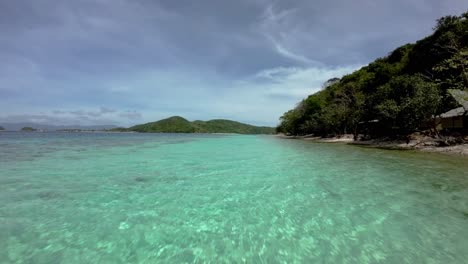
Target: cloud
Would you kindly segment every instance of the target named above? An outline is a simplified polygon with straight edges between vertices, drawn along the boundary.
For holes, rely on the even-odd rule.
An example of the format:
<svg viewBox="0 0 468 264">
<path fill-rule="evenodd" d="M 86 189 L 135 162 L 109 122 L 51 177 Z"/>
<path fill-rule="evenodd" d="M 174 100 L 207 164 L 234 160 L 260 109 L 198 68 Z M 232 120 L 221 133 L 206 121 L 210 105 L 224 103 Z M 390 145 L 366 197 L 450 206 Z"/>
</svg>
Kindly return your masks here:
<svg viewBox="0 0 468 264">
<path fill-rule="evenodd" d="M 43 114 L 16 114 L 12 115 L 4 115 L 0 116 L 0 121 L 3 123 L 15 123 L 20 122 L 43 123 L 55 123 L 63 121 L 61 118 L 58 118 L 54 116 Z"/>
<path fill-rule="evenodd" d="M 135 111 L 127 111 L 119 114 L 120 117 L 132 120 L 138 120 L 142 118 L 142 114 Z"/>
<path fill-rule="evenodd" d="M 68 113 L 72 115 L 79 116 L 85 116 L 87 113 L 85 111 L 81 110 L 75 110 L 73 111 L 69 111 Z"/>
<path fill-rule="evenodd" d="M 288 58 L 290 58 L 297 61 L 309 64 L 311 64 L 313 61 L 305 56 L 296 54 L 289 50 L 288 50 L 281 45 L 272 38 L 270 38 L 276 50 L 282 55 Z"/>
<path fill-rule="evenodd" d="M 295 67 L 291 68 L 286 68 L 282 67 L 264 70 L 254 75 L 253 80 L 266 80 L 270 83 L 260 85 L 266 87 L 267 95 L 281 95 L 285 97 L 290 97 L 294 96 L 296 100 L 304 98 L 308 95 L 318 91 L 321 87 L 323 83 L 329 79 L 336 77 L 340 78 L 344 75 L 352 72 L 360 68 L 362 65 L 350 65 L 352 66 L 329 68 L 310 67 L 304 68 Z"/>
<path fill-rule="evenodd" d="M 105 114 L 109 113 L 113 113 L 118 112 L 114 109 L 105 107 L 100 107 L 100 113 Z"/>
<path fill-rule="evenodd" d="M 266 9 L 263 16 L 263 21 L 260 27 L 263 32 L 265 36 L 272 44 L 274 48 L 278 53 L 287 58 L 294 60 L 298 62 L 309 64 L 313 63 L 313 61 L 305 56 L 296 53 L 286 48 L 282 43 L 281 39 L 287 36 L 285 32 L 277 32 L 277 30 L 281 24 L 284 24 L 288 17 L 292 16 L 296 13 L 296 9 L 292 9 L 282 10 L 277 13 L 274 10 L 273 5 L 269 5 Z"/>
<path fill-rule="evenodd" d="M 339 77 L 360 67 L 358 64 L 353 66 L 329 68 L 309 67 L 280 67 L 262 70 L 251 75 L 235 80 L 226 80 L 222 78 L 217 78 L 215 73 L 179 72 L 175 73 L 171 72 L 153 70 L 127 78 L 128 83 L 118 82 L 122 86 L 135 88 L 116 91 L 121 97 L 131 99 L 131 105 L 145 107 L 137 113 L 145 112 L 144 119 L 142 114 L 124 113 L 119 116 L 134 121 L 137 116 L 142 121 L 152 121 L 174 115 L 180 115 L 192 120 L 198 119 L 229 118 L 252 123 L 272 125 L 276 124 L 278 116 L 292 107 L 300 100 L 310 94 L 319 90 L 324 82 L 333 77 Z M 145 94 L 141 97 L 133 96 L 135 94 Z M 173 96 L 174 91 L 177 91 L 177 97 Z M 109 87 L 115 86 L 110 82 Z"/>
<path fill-rule="evenodd" d="M 105 115 L 106 115 L 117 112 L 117 110 L 110 108 L 104 107 L 100 107 L 98 111 L 88 110 L 89 111 L 83 110 L 77 110 L 67 111 L 69 112 L 57 110 L 53 111 L 54 114 L 63 114 L 67 113 L 75 116 L 86 117 L 86 116 L 91 117 L 99 117 Z"/>
<path fill-rule="evenodd" d="M 0 123 L 31 123 L 45 125 L 63 125 L 67 126 L 76 125 L 113 125 L 118 123 L 117 121 L 112 119 L 106 118 L 92 118 L 88 116 L 82 116 L 58 115 L 42 113 L 38 114 L 14 114 L 0 115 Z"/>
<path fill-rule="evenodd" d="M 100 107 L 99 110 L 88 109 L 72 110 L 53 110 L 49 112 L 41 112 L 40 110 L 38 114 L 25 113 L 27 114 L 6 114 L 0 115 L 0 122 L 7 123 L 29 122 L 38 124 L 59 125 L 99 125 L 106 124 L 104 125 L 115 124 L 127 124 L 127 122 L 119 122 L 119 119 L 124 118 L 132 121 L 140 119 L 142 115 L 135 111 L 124 111 L 120 112 L 116 109 L 105 107 Z"/>
</svg>

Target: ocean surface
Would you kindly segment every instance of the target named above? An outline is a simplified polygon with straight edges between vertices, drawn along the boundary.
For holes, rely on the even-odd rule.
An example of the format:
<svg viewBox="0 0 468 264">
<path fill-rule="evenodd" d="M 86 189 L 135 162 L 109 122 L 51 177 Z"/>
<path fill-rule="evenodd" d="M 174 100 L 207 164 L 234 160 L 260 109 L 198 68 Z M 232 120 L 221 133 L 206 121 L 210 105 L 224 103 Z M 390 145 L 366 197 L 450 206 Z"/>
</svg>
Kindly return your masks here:
<svg viewBox="0 0 468 264">
<path fill-rule="evenodd" d="M 432 154 L 381 150 L 340 144 L 324 144 L 282 139 L 269 136 L 89 133 L 0 133 L 0 263 L 309 263 L 468 263 L 468 159 Z"/>
</svg>

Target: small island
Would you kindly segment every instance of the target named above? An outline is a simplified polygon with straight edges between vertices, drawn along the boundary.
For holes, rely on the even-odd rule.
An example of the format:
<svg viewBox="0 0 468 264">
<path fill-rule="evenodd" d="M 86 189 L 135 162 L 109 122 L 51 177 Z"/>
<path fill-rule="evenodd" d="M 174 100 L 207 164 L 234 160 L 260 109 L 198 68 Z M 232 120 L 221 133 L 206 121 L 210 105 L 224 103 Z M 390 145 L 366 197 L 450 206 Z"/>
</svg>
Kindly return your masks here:
<svg viewBox="0 0 468 264">
<path fill-rule="evenodd" d="M 157 121 L 133 126 L 129 128 L 118 128 L 112 129 L 109 131 L 118 132 L 130 132 L 153 133 L 224 133 L 247 134 L 274 134 L 275 130 L 273 127 L 255 126 L 230 120 L 220 119 L 205 121 L 198 120 L 191 122 L 184 118 L 179 116 L 175 116 Z"/>
<path fill-rule="evenodd" d="M 4 127 L 0 126 L 0 131 L 4 131 L 6 129 Z"/>
<path fill-rule="evenodd" d="M 37 129 L 30 127 L 24 127 L 20 130 L 23 132 L 33 132 L 37 131 Z"/>
</svg>

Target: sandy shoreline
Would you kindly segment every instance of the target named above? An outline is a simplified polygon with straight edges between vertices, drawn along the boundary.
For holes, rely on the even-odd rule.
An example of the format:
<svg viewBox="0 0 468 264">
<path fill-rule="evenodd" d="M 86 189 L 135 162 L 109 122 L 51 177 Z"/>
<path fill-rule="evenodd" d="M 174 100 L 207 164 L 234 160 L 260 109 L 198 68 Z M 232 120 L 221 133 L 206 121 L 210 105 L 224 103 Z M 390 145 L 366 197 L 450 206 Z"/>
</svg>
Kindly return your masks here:
<svg viewBox="0 0 468 264">
<path fill-rule="evenodd" d="M 317 137 L 309 136 L 296 136 L 276 135 L 277 137 L 287 139 L 295 139 L 311 141 L 322 143 L 344 143 L 352 145 L 358 145 L 378 148 L 392 150 L 415 150 L 419 151 L 437 153 L 462 156 L 468 157 L 468 144 L 461 144 L 449 146 L 436 146 L 434 139 L 412 140 L 408 143 L 402 140 L 361 140 L 355 141 L 352 135 L 345 135 L 340 137 L 326 138 Z"/>
</svg>

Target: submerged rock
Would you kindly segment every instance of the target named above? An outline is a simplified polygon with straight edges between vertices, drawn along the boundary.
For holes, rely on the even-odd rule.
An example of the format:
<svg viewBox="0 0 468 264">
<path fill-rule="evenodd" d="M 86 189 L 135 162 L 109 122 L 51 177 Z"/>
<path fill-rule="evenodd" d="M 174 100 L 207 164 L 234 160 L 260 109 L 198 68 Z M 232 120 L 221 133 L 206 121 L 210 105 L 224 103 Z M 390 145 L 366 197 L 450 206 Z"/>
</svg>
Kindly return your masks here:
<svg viewBox="0 0 468 264">
<path fill-rule="evenodd" d="M 49 200 L 58 198 L 62 196 L 62 194 L 58 192 L 52 191 L 43 191 L 38 194 L 38 196 L 39 198 L 45 200 Z"/>
<path fill-rule="evenodd" d="M 137 176 L 133 178 L 135 180 L 133 181 L 140 182 L 146 182 L 150 181 L 150 179 L 146 177 L 141 176 Z"/>
</svg>

